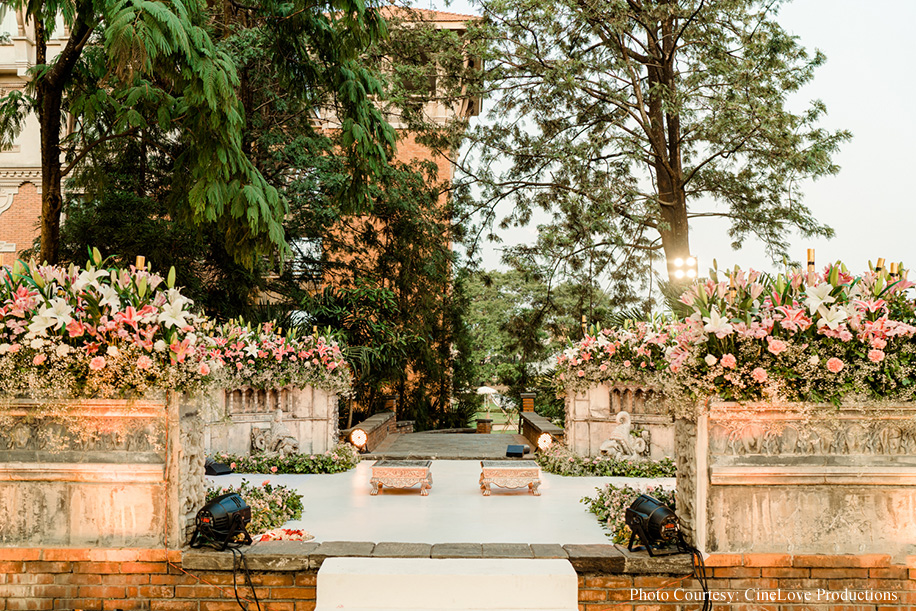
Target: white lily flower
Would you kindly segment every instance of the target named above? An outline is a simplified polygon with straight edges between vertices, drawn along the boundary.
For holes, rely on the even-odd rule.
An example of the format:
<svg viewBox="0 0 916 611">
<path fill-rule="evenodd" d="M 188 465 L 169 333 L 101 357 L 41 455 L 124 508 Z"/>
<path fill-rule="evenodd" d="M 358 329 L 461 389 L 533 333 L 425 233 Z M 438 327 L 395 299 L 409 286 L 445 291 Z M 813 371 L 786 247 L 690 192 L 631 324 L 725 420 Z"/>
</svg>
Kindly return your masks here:
<svg viewBox="0 0 916 611">
<path fill-rule="evenodd" d="M 170 302 L 163 305 L 160 313 L 158 317 L 158 321 L 168 326 L 173 326 L 181 329 L 187 325 L 186 312 L 184 312 L 182 303 L 176 303 Z"/>
<path fill-rule="evenodd" d="M 733 327 L 728 321 L 728 319 L 721 317 L 716 308 L 713 308 L 710 312 L 710 316 L 702 319 L 707 323 L 704 327 L 704 331 L 708 333 L 714 333 L 717 337 L 722 338 L 734 331 Z"/>
<path fill-rule="evenodd" d="M 45 335 L 48 329 L 53 327 L 57 331 L 73 320 L 71 315 L 73 310 L 64 298 L 55 298 L 47 305 L 41 308 L 28 327 L 29 331 L 37 335 Z"/>
<path fill-rule="evenodd" d="M 257 356 L 259 349 L 257 345 L 252 344 L 248 344 L 244 349 L 248 356 L 253 356 L 251 357 Z"/>
<path fill-rule="evenodd" d="M 120 296 L 115 288 L 109 285 L 99 285 L 98 290 L 101 298 L 99 303 L 100 307 L 109 306 L 112 314 L 119 312 L 121 305 L 121 300 Z"/>
<path fill-rule="evenodd" d="M 817 322 L 817 326 L 820 327 L 826 326 L 832 330 L 836 330 L 840 324 L 844 322 L 848 317 L 846 311 L 841 308 L 834 307 L 822 313 L 822 317 Z"/>
<path fill-rule="evenodd" d="M 808 307 L 810 315 L 814 315 L 822 305 L 828 305 L 834 302 L 835 298 L 829 294 L 834 287 L 828 283 L 822 283 L 815 287 L 807 287 L 806 292 L 807 297 L 804 304 Z"/>
<path fill-rule="evenodd" d="M 89 287 L 99 290 L 98 279 L 107 276 L 108 272 L 104 270 L 95 269 L 91 270 L 82 270 L 72 285 L 73 292 L 80 293 L 84 288 Z"/>
</svg>

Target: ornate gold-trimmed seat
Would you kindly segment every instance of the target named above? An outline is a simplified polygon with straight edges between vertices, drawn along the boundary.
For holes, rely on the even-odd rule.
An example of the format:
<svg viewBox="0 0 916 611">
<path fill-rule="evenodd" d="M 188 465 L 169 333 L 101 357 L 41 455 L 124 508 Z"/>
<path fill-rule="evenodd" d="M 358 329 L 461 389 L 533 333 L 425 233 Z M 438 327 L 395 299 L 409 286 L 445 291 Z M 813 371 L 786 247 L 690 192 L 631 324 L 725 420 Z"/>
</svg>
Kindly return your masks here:
<svg viewBox="0 0 916 611">
<path fill-rule="evenodd" d="M 538 488 L 540 484 L 540 469 L 536 462 L 531 460 L 511 461 L 486 461 L 481 461 L 480 487 L 484 496 L 489 496 L 491 492 L 491 485 L 496 485 L 505 488 L 522 488 L 527 486 L 532 494 L 536 496 L 540 495 Z"/>
<path fill-rule="evenodd" d="M 432 478 L 430 470 L 431 460 L 382 460 L 375 463 L 372 467 L 372 476 L 370 480 L 372 487 L 370 495 L 377 495 L 383 486 L 399 488 L 408 488 L 420 483 L 420 495 L 427 496 L 432 484 Z"/>
</svg>

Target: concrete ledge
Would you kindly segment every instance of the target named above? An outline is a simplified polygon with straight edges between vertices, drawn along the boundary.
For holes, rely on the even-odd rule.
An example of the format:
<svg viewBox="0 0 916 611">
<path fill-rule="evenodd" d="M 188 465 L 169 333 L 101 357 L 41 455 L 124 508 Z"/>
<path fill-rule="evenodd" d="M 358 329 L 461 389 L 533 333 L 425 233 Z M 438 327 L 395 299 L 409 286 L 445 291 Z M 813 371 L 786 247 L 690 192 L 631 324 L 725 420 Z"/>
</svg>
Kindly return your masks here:
<svg viewBox="0 0 916 611">
<path fill-rule="evenodd" d="M 563 546 L 567 553 L 569 560 L 577 572 L 584 573 L 594 572 L 613 573 L 624 573 L 626 567 L 624 555 L 613 545 L 595 544 L 578 544 Z"/>
<path fill-rule="evenodd" d="M 750 486 L 767 485 L 816 485 L 901 486 L 916 486 L 916 469 L 912 466 L 869 466 L 867 469 L 861 466 L 837 466 L 815 465 L 781 466 L 768 466 L 764 467 L 753 465 L 749 466 L 713 466 L 709 468 L 711 484 L 718 485 Z"/>
<path fill-rule="evenodd" d="M 633 574 L 669 574 L 684 575 L 692 572 L 692 558 L 686 554 L 650 557 L 646 552 L 628 552 L 625 547 L 606 544 L 572 544 L 563 546 L 554 544 L 476 543 L 443 543 L 437 544 L 390 542 L 382 543 L 338 541 L 320 543 L 311 542 L 274 541 L 257 544 L 249 548 L 242 547 L 251 570 L 289 572 L 319 569 L 328 558 L 361 558 L 454 559 L 568 559 L 578 573 Z M 233 570 L 234 557 L 231 551 L 220 552 L 207 548 L 194 550 L 184 549 L 181 566 L 190 570 Z"/>
<path fill-rule="evenodd" d="M 624 573 L 631 574 L 654 574 L 665 573 L 686 575 L 693 573 L 693 555 L 683 553 L 671 555 L 650 557 L 646 551 L 630 552 L 624 545 L 614 545 L 623 556 L 625 560 Z"/>
</svg>

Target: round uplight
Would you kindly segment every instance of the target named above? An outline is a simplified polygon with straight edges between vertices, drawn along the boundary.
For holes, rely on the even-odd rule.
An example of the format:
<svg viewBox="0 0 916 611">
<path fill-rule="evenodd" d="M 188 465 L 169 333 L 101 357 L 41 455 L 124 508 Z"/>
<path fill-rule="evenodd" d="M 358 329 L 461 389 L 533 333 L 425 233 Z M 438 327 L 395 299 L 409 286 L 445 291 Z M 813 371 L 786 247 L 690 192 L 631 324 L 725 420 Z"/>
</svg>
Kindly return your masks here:
<svg viewBox="0 0 916 611">
<path fill-rule="evenodd" d="M 681 269 L 677 269 L 674 273 L 674 274 L 676 278 L 681 279 L 685 277 L 685 271 Z"/>
<path fill-rule="evenodd" d="M 360 429 L 356 429 L 351 432 L 350 437 L 350 442 L 358 448 L 364 448 L 368 441 L 368 435 L 364 430 Z"/>
<path fill-rule="evenodd" d="M 550 434 L 545 432 L 541 434 L 538 438 L 537 442 L 538 448 L 542 451 L 547 451 L 551 446 L 553 442 L 553 438 Z"/>
<path fill-rule="evenodd" d="M 684 265 L 684 261 L 682 258 L 678 257 L 673 262 L 676 267 L 681 267 Z"/>
</svg>

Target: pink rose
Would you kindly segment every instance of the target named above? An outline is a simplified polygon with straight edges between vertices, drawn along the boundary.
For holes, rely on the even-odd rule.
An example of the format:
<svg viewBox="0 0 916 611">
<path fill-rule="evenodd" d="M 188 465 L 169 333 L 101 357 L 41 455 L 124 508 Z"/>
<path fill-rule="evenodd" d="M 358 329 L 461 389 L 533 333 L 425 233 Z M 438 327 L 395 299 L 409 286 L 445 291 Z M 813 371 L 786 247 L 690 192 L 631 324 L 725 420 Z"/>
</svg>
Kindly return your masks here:
<svg viewBox="0 0 916 611">
<path fill-rule="evenodd" d="M 887 344 L 886 340 L 879 338 L 874 338 L 871 342 L 871 347 L 877 350 L 884 350 Z"/>
<path fill-rule="evenodd" d="M 735 357 L 730 353 L 729 353 L 722 356 L 720 362 L 723 368 L 728 368 L 733 369 L 736 367 L 737 361 Z"/>
<path fill-rule="evenodd" d="M 210 368 L 208 364 L 206 363 L 201 363 L 201 364 L 198 370 L 198 373 L 203 376 L 208 375 L 210 372 Z"/>
<path fill-rule="evenodd" d="M 838 373 L 844 368 L 844 364 L 839 358 L 833 357 L 828 360 L 826 364 L 828 370 L 833 373 Z"/>
<path fill-rule="evenodd" d="M 583 377 L 585 376 L 585 372 L 583 370 L 579 370 L 577 373 L 578 378 L 579 377 Z"/>
<path fill-rule="evenodd" d="M 236 464 L 237 463 L 233 462 L 231 463 L 230 464 L 230 468 L 234 470 L 236 468 Z"/>
<path fill-rule="evenodd" d="M 270 470 L 272 473 L 276 473 L 278 469 L 276 466 L 272 466 L 270 469 Z"/>
<path fill-rule="evenodd" d="M 629 360 L 625 360 L 623 363 L 624 367 L 629 367 L 631 366 L 631 362 Z"/>
<path fill-rule="evenodd" d="M 767 348 L 769 352 L 775 355 L 779 355 L 779 354 L 787 349 L 786 343 L 780 339 L 768 338 L 768 346 Z"/>
<path fill-rule="evenodd" d="M 599 370 L 602 371 L 608 370 L 607 369 L 607 365 L 603 363 L 599 366 Z"/>
<path fill-rule="evenodd" d="M 38 366 L 39 366 L 45 363 L 48 357 L 44 354 L 39 353 L 34 356 L 33 361 L 33 365 Z"/>
<path fill-rule="evenodd" d="M 763 383 L 767 381 L 768 375 L 766 371 L 762 367 L 757 367 L 752 371 L 751 375 L 754 380 L 759 383 Z"/>
<path fill-rule="evenodd" d="M 868 352 L 867 356 L 872 363 L 878 363 L 885 359 L 885 353 L 881 350 L 873 349 Z"/>
<path fill-rule="evenodd" d="M 138 359 L 136 365 L 138 369 L 143 370 L 148 370 L 152 366 L 153 362 L 151 358 L 145 355 L 141 355 Z"/>
<path fill-rule="evenodd" d="M 97 356 L 90 360 L 89 366 L 90 370 L 94 371 L 98 371 L 102 369 L 106 366 L 106 362 L 105 358 L 101 356 Z"/>
</svg>

